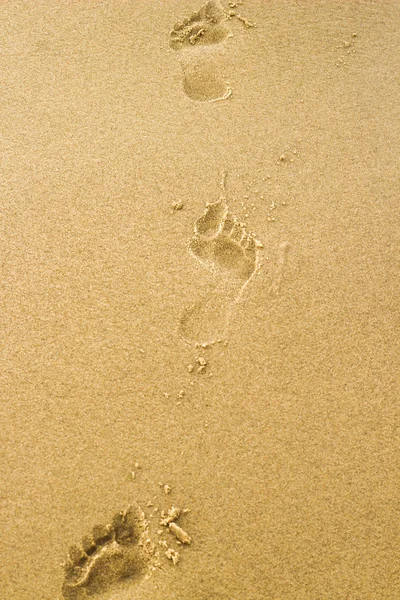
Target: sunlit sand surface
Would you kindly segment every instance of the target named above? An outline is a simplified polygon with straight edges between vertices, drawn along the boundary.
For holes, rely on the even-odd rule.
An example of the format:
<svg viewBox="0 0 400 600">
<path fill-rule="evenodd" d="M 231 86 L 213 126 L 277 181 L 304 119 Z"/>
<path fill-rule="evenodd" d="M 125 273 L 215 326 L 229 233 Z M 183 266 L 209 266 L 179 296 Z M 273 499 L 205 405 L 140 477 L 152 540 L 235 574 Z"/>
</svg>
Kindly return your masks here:
<svg viewBox="0 0 400 600">
<path fill-rule="evenodd" d="M 0 372 L 0 515 L 2 523 L 1 599 L 23 600 L 394 600 L 400 597 L 398 523 L 398 221 L 399 10 L 397 2 L 299 1 L 108 0 L 101 2 L 11 1 L 0 4 L 1 129 L 0 294 L 1 367 Z"/>
</svg>

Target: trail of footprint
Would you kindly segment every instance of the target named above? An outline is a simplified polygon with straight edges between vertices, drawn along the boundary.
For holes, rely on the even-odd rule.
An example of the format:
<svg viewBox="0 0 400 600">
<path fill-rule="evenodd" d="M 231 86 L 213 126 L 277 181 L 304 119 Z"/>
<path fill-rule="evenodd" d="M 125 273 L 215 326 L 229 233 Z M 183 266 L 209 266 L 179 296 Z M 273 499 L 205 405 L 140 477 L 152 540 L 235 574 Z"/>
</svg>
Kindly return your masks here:
<svg viewBox="0 0 400 600">
<path fill-rule="evenodd" d="M 197 343 L 212 343 L 223 336 L 234 308 L 245 288 L 259 268 L 260 262 L 259 250 L 262 244 L 253 236 L 247 233 L 243 224 L 238 221 L 231 213 L 226 202 L 226 193 L 225 188 L 226 172 L 221 178 L 221 191 L 219 199 L 215 202 L 207 205 L 204 213 L 196 222 L 194 228 L 194 234 L 189 244 L 189 249 L 194 258 L 205 268 L 214 274 L 216 283 L 211 293 L 201 300 L 185 310 L 179 321 L 179 331 L 186 340 Z"/>
<path fill-rule="evenodd" d="M 65 577 L 62 589 L 63 597 L 67 600 L 82 600 L 93 595 L 106 593 L 112 588 L 127 580 L 134 582 L 140 581 L 148 573 L 151 563 L 151 553 L 145 541 L 146 535 L 146 525 L 143 512 L 137 507 L 130 507 L 126 510 L 118 513 L 114 517 L 111 524 L 94 526 L 91 535 L 84 537 L 81 544 L 70 548 L 68 558 L 64 566 Z"/>
<path fill-rule="evenodd" d="M 231 94 L 231 89 L 222 74 L 218 56 L 221 43 L 230 35 L 230 31 L 223 24 L 226 16 L 219 0 L 209 0 L 200 10 L 192 14 L 192 16 L 175 25 L 170 35 L 170 47 L 174 50 L 179 52 L 183 71 L 183 89 L 189 98 L 199 101 L 211 101 L 227 99 Z"/>
</svg>

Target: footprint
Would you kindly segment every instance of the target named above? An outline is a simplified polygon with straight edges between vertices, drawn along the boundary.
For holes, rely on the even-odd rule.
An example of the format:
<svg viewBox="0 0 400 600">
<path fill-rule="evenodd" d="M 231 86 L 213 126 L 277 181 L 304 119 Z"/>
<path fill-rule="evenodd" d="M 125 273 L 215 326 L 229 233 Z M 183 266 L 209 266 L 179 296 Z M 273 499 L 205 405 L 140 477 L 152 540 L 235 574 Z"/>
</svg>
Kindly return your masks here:
<svg viewBox="0 0 400 600">
<path fill-rule="evenodd" d="M 133 582 L 140 581 L 149 571 L 151 559 L 151 553 L 145 542 L 146 526 L 144 515 L 139 507 L 130 507 L 126 510 L 118 513 L 114 517 L 111 524 L 105 525 L 98 525 L 93 528 L 92 534 L 84 537 L 81 544 L 70 547 L 68 559 L 64 565 L 65 577 L 62 589 L 63 597 L 67 600 L 79 600 L 107 592 L 111 588 L 129 579 Z"/>
<path fill-rule="evenodd" d="M 214 203 L 207 204 L 204 214 L 196 221 L 194 228 L 194 235 L 189 243 L 189 250 L 195 259 L 205 268 L 213 274 L 216 282 L 211 293 L 197 303 L 186 309 L 180 319 L 179 328 L 181 335 L 190 342 L 203 343 L 211 343 L 223 336 L 235 305 L 239 300 L 245 288 L 259 268 L 260 264 L 260 249 L 262 245 L 254 236 L 247 233 L 244 224 L 239 222 L 231 213 L 226 202 L 226 193 L 225 189 L 226 173 L 222 173 L 220 198 Z"/>
<path fill-rule="evenodd" d="M 221 71 L 220 60 L 219 56 L 222 42 L 232 34 L 223 24 L 226 19 L 226 15 L 219 0 L 209 0 L 203 7 L 189 18 L 184 19 L 181 23 L 177 23 L 170 34 L 170 47 L 174 50 L 179 52 L 183 71 L 183 88 L 188 97 L 197 101 L 213 101 L 227 99 L 231 94 L 231 90 Z"/>
</svg>

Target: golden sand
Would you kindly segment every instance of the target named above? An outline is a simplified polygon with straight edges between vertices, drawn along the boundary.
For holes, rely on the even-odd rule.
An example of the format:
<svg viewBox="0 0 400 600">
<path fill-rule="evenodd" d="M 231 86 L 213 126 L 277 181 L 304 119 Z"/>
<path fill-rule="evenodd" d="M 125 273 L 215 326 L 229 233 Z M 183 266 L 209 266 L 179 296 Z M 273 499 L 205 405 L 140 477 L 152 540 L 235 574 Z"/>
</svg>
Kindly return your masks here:
<svg viewBox="0 0 400 600">
<path fill-rule="evenodd" d="M 399 216 L 399 4 L 392 0 L 206 2 L 190 0 L 12 1 L 0 5 L 1 121 L 1 415 L 1 600 L 308 600 L 395 600 L 400 597 L 398 526 Z"/>
</svg>

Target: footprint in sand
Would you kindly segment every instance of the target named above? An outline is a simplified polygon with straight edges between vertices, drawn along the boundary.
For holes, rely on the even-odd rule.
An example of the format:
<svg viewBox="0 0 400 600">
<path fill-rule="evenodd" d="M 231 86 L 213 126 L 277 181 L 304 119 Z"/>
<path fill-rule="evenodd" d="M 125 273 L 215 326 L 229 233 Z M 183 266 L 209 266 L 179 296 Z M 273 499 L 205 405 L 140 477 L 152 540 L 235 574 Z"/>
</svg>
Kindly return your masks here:
<svg viewBox="0 0 400 600">
<path fill-rule="evenodd" d="M 221 44 L 231 33 L 224 25 L 226 15 L 219 0 L 209 0 L 203 7 L 189 18 L 184 19 L 181 23 L 177 23 L 170 34 L 170 47 L 174 50 L 179 52 L 183 71 L 183 88 L 189 98 L 199 101 L 213 101 L 227 99 L 231 94 L 231 90 L 223 75 L 219 61 L 220 56 Z"/>
<path fill-rule="evenodd" d="M 134 582 L 141 581 L 149 571 L 151 560 L 151 553 L 145 541 L 146 537 L 146 525 L 144 515 L 138 507 L 130 507 L 126 510 L 118 513 L 114 517 L 111 524 L 105 525 L 98 525 L 93 528 L 92 534 L 84 537 L 81 544 L 70 548 L 68 558 L 64 565 L 65 577 L 62 589 L 63 597 L 67 600 L 81 600 L 94 595 L 106 593 L 112 588 L 128 580 Z"/>
<path fill-rule="evenodd" d="M 194 234 L 189 244 L 189 250 L 195 259 L 215 276 L 216 282 L 211 293 L 192 306 L 186 309 L 180 319 L 179 328 L 181 335 L 190 342 L 203 343 L 211 343 L 223 336 L 230 319 L 233 308 L 240 298 L 245 288 L 259 268 L 260 262 L 260 249 L 262 245 L 254 236 L 247 233 L 243 224 L 238 221 L 230 212 L 226 201 L 225 182 L 227 173 L 223 173 L 221 181 L 221 191 L 219 199 L 215 203 L 207 204 L 204 214 L 196 222 L 194 228 Z"/>
</svg>

